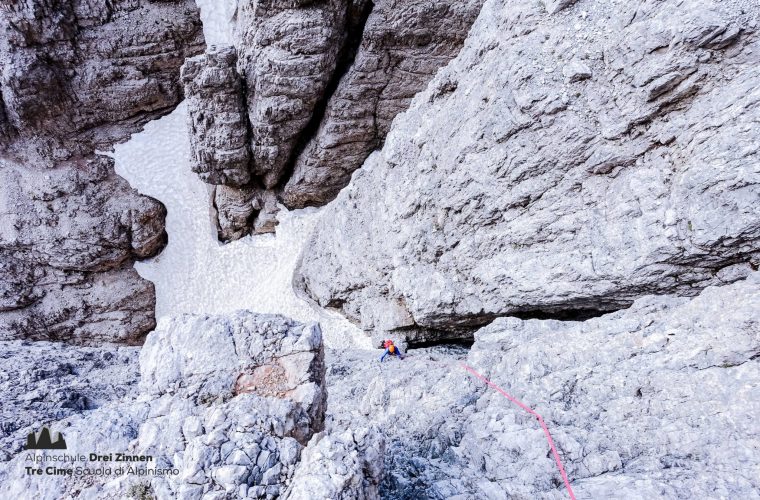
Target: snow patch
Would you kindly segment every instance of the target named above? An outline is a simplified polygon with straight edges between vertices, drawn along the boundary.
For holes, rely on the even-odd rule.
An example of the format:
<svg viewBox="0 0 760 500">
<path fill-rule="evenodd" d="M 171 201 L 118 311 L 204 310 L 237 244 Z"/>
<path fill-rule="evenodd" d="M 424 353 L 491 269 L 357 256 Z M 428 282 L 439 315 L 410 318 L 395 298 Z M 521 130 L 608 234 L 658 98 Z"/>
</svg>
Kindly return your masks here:
<svg viewBox="0 0 760 500">
<path fill-rule="evenodd" d="M 237 7 L 237 0 L 196 0 L 196 3 L 200 9 L 200 16 L 203 24 L 204 34 L 207 45 L 233 45 L 234 25 L 234 19 Z"/>
<path fill-rule="evenodd" d="M 330 347 L 371 347 L 371 342 L 358 328 L 336 313 L 315 309 L 295 295 L 292 285 L 292 277 L 299 255 L 322 210 L 312 209 L 280 212 L 277 234 L 249 237 L 224 245 L 218 243 L 210 214 L 208 188 L 190 169 L 190 146 L 187 128 L 187 108 L 183 102 L 171 114 L 147 124 L 143 132 L 134 135 L 127 143 L 116 146 L 113 154 L 116 171 L 140 192 L 158 199 L 167 207 L 168 246 L 158 257 L 134 264 L 139 274 L 155 284 L 157 297 L 156 314 L 158 318 L 186 313 L 225 314 L 242 308 L 261 313 L 282 314 L 300 321 L 320 321 L 325 342 Z M 236 2 L 228 0 L 218 2 L 199 0 L 207 44 L 232 43 L 232 21 Z"/>
</svg>

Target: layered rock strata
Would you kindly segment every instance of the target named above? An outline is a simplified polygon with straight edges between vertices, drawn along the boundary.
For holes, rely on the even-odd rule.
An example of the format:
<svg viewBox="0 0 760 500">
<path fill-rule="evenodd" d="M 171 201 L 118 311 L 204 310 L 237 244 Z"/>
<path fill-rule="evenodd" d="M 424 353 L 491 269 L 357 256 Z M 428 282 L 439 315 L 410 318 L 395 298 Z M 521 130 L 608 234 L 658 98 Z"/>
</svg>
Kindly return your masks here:
<svg viewBox="0 0 760 500">
<path fill-rule="evenodd" d="M 285 185 L 281 197 L 286 207 L 293 208 L 325 204 L 335 198 L 339 191 L 348 184 L 352 173 L 359 168 L 372 151 L 381 147 L 395 116 L 407 109 L 414 95 L 425 88 L 437 71 L 448 63 L 459 51 L 482 5 L 482 0 L 452 1 L 407 1 L 402 2 L 390 1 L 376 1 L 366 22 L 355 58 L 328 101 L 318 129 L 295 161 L 292 174 Z"/>
<path fill-rule="evenodd" d="M 138 343 L 155 326 L 153 285 L 137 276 L 131 262 L 158 254 L 166 241 L 164 226 L 165 209 L 158 201 L 140 195 L 114 173 L 113 160 L 95 154 L 125 140 L 147 122 L 168 112 L 183 98 L 178 71 L 185 58 L 203 50 L 204 45 L 197 8 L 192 0 L 163 1 L 52 2 L 38 1 L 14 2 L 0 10 L 0 141 L 0 337 L 64 340 L 80 343 L 119 342 Z"/>
<path fill-rule="evenodd" d="M 617 6 L 582 0 L 551 16 L 538 2 L 506 2 L 488 1 L 462 51 L 413 102 L 411 109 L 396 119 L 382 151 L 370 157 L 322 219 L 306 249 L 296 280 L 302 291 L 321 306 L 337 308 L 368 330 L 393 331 L 417 341 L 471 334 L 473 328 L 500 316 L 584 318 L 628 306 L 638 297 L 650 293 L 694 295 L 707 286 L 739 279 L 760 265 L 760 163 L 758 153 L 758 34 L 759 10 L 741 1 L 624 4 Z"/>
<path fill-rule="evenodd" d="M 330 202 L 371 152 L 381 145 L 393 118 L 407 107 L 412 97 L 427 84 L 438 69 L 456 55 L 480 7 L 482 1 L 453 2 L 449 0 L 390 2 L 324 0 L 283 5 L 275 2 L 242 2 L 238 9 L 235 44 L 239 77 L 231 73 L 234 62 L 233 47 L 221 47 L 189 62 L 186 68 L 185 90 L 189 98 L 193 170 L 212 186 L 211 198 L 220 240 L 229 241 L 254 233 L 274 231 L 278 201 L 290 209 Z"/>
<path fill-rule="evenodd" d="M 233 47 L 220 47 L 212 46 L 204 54 L 188 59 L 182 68 L 182 80 L 186 90 L 191 148 L 194 157 L 192 162 L 193 170 L 206 183 L 234 186 L 247 185 L 251 178 L 249 168 L 250 158 L 246 109 L 243 99 L 242 81 L 237 72 L 237 53 Z M 213 107 L 207 104 L 213 103 Z"/>
</svg>

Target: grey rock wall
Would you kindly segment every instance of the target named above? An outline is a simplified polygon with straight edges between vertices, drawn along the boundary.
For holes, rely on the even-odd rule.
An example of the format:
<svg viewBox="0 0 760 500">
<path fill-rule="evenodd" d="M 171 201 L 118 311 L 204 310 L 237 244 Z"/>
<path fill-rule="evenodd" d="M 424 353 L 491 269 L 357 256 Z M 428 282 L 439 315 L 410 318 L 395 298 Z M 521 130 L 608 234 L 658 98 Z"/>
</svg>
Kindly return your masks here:
<svg viewBox="0 0 760 500">
<path fill-rule="evenodd" d="M 396 331 L 413 341 L 471 334 L 471 329 L 504 315 L 548 317 L 585 316 L 629 306 L 637 297 L 655 292 L 692 296 L 704 287 L 741 278 L 760 264 L 760 163 L 758 159 L 758 27 L 760 9 L 743 1 L 621 4 L 581 1 L 551 16 L 538 2 L 506 2 L 488 1 L 460 55 L 414 100 L 410 109 L 395 120 L 382 151 L 370 157 L 319 223 L 296 274 L 297 287 L 320 305 L 338 308 L 368 330 Z"/>
<path fill-rule="evenodd" d="M 272 0 L 263 1 L 245 0 L 238 4 L 236 35 L 236 45 L 240 54 L 239 69 L 247 84 L 247 106 L 252 138 L 253 171 L 267 188 L 274 188 L 282 177 L 303 131 L 312 118 L 315 109 L 333 75 L 345 34 L 345 25 L 348 0 L 331 0 L 283 2 Z"/>
<path fill-rule="evenodd" d="M 65 340 L 80 343 L 118 342 L 137 343 L 155 324 L 153 313 L 155 298 L 152 284 L 140 278 L 132 268 L 132 261 L 154 255 L 162 249 L 166 241 L 163 223 L 167 211 L 158 201 L 137 194 L 125 181 L 114 174 L 112 160 L 102 156 L 48 169 L 24 163 L 6 161 L 0 169 L 0 196 L 4 209 L 0 234 L 0 339 L 28 338 L 42 340 Z"/>
<path fill-rule="evenodd" d="M 204 49 L 198 9 L 192 0 L 88 2 L 84 1 L 56 2 L 32 0 L 7 4 L 0 11 L 0 235 L 0 339 L 23 338 L 72 341 L 85 344 L 106 341 L 138 343 L 155 324 L 153 286 L 132 270 L 132 262 L 158 254 L 167 240 L 164 228 L 165 208 L 157 201 L 139 194 L 114 173 L 112 160 L 95 154 L 95 150 L 109 150 L 114 143 L 124 141 L 148 121 L 167 113 L 183 98 L 178 71 L 185 58 Z"/>
<path fill-rule="evenodd" d="M 211 204 L 215 211 L 219 238 L 224 241 L 235 240 L 252 233 L 274 232 L 278 202 L 290 208 L 324 204 L 333 199 L 371 152 L 381 146 L 393 118 L 407 107 L 412 97 L 428 83 L 437 70 L 456 55 L 483 1 L 417 0 L 367 2 L 357 1 L 322 0 L 317 2 L 240 2 L 236 23 L 237 68 L 243 85 L 230 72 L 232 54 L 225 55 L 224 71 L 220 69 L 218 49 L 189 62 L 185 70 L 191 120 L 190 133 L 194 151 L 193 168 L 205 182 L 219 186 L 211 190 Z"/>
<path fill-rule="evenodd" d="M 648 296 L 637 300 L 629 309 L 582 322 L 503 318 L 476 332 L 472 350 L 443 347 L 410 350 L 406 359 L 386 361 L 382 366 L 366 352 L 337 351 L 328 353 L 328 432 L 345 427 L 375 426 L 385 431 L 384 470 L 380 493 L 382 498 L 569 498 L 538 420 L 463 369 L 463 361 L 542 416 L 553 437 L 577 498 L 672 498 L 699 497 L 756 498 L 758 486 L 758 457 L 754 451 L 760 439 L 760 426 L 755 419 L 759 399 L 760 327 L 756 316 L 760 301 L 760 279 L 755 272 L 747 280 L 705 290 L 698 297 Z"/>
<path fill-rule="evenodd" d="M 193 159 L 193 170 L 205 183 L 235 186 L 246 185 L 251 179 L 249 167 L 250 159 L 249 138 L 242 80 L 237 73 L 237 53 L 233 47 L 212 47 L 204 54 L 188 59 L 182 67 L 182 77 L 188 109 L 189 129 Z"/>
<path fill-rule="evenodd" d="M 455 1 L 429 1 L 408 0 L 402 1 L 379 1 L 374 3 L 361 36 L 361 41 L 353 62 L 327 103 L 323 118 L 318 129 L 295 161 L 292 174 L 283 188 L 281 198 L 288 208 L 325 204 L 335 198 L 339 191 L 348 184 L 352 173 L 359 168 L 371 152 L 381 147 L 395 116 L 406 109 L 414 96 L 425 87 L 439 69 L 447 64 L 459 51 L 482 5 L 482 0 Z"/>
<path fill-rule="evenodd" d="M 47 166 L 75 155 L 91 154 L 95 148 L 106 149 L 115 142 L 125 140 L 145 122 L 171 110 L 182 97 L 177 71 L 187 56 L 202 50 L 204 45 L 197 7 L 191 0 L 173 0 L 158 2 L 123 0 L 107 2 L 29 0 L 12 2 L 3 9 L 0 22 L 3 68 L 1 84 L 6 117 L 15 134 L 28 139 L 37 151 L 26 142 L 3 144 L 3 148 L 40 161 Z"/>
</svg>

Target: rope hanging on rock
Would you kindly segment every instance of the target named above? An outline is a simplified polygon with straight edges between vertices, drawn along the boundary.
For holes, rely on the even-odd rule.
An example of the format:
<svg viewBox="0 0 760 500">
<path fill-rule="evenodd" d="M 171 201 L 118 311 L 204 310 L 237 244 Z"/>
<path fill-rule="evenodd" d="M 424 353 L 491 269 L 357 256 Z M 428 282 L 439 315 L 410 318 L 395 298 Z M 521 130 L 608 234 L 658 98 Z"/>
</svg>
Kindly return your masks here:
<svg viewBox="0 0 760 500">
<path fill-rule="evenodd" d="M 544 432 L 561 475 L 568 492 L 571 500 L 576 500 L 569 481 L 567 475 L 547 426 L 544 421 L 541 415 L 496 385 L 466 364 L 462 363 L 462 367 L 469 372 L 503 395 L 505 397 L 517 405 L 530 414 L 536 417 Z"/>
</svg>

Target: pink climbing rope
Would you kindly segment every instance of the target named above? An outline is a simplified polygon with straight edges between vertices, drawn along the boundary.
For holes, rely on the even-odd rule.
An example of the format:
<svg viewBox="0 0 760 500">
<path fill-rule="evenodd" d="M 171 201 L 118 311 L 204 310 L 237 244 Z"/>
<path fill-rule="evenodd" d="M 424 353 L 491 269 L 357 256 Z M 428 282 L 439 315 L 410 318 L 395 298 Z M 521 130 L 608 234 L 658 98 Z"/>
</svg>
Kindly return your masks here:
<svg viewBox="0 0 760 500">
<path fill-rule="evenodd" d="M 466 364 L 462 363 L 463 368 L 472 374 L 500 393 L 509 400 L 517 405 L 530 414 L 536 417 L 544 432 L 561 475 L 568 492 L 571 500 L 576 500 L 566 473 L 554 443 L 547 426 L 544 421 L 541 415 L 496 385 Z"/>
</svg>

